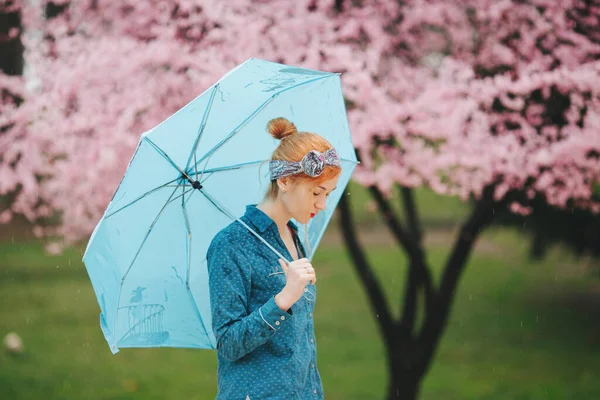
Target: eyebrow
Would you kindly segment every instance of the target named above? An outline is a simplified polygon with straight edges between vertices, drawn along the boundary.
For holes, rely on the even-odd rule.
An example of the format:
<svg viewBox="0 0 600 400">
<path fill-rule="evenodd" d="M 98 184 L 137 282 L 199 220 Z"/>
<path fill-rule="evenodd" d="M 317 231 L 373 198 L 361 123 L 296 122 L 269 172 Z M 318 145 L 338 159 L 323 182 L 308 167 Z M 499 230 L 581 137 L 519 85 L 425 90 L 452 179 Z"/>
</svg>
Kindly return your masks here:
<svg viewBox="0 0 600 400">
<path fill-rule="evenodd" d="M 327 188 L 322 186 L 317 186 L 320 188 L 324 190 L 327 190 Z M 330 191 L 332 191 L 336 189 L 338 187 L 336 186 L 335 188 Z"/>
</svg>

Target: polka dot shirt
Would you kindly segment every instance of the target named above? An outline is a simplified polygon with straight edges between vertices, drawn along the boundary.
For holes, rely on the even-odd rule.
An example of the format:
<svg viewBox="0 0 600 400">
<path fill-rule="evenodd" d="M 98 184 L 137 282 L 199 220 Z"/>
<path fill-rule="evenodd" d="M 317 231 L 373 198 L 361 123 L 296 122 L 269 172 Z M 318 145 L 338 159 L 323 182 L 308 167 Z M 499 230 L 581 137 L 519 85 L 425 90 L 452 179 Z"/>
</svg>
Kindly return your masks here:
<svg viewBox="0 0 600 400">
<path fill-rule="evenodd" d="M 217 400 L 258 400 L 323 399 L 323 387 L 317 367 L 313 317 L 316 295 L 316 285 L 307 285 L 304 295 L 287 311 L 281 310 L 276 304 L 274 298 L 285 286 L 286 280 L 278 261 L 278 256 L 236 220 L 218 233 L 213 239 L 207 253 L 213 331 L 217 339 L 218 375 L 218 391 Z M 241 219 L 290 261 L 292 258 L 282 240 L 274 221 L 254 205 L 248 205 Z M 301 257 L 304 253 L 304 249 L 297 236 L 297 227 L 290 221 L 288 225 L 294 233 L 294 238 Z"/>
</svg>

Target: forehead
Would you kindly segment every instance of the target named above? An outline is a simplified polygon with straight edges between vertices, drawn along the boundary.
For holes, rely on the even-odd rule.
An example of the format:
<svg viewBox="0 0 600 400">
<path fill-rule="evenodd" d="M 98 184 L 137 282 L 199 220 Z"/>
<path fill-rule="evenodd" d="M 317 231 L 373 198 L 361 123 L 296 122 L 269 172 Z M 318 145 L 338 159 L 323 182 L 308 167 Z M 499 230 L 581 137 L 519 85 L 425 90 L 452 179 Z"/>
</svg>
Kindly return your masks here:
<svg viewBox="0 0 600 400">
<path fill-rule="evenodd" d="M 336 186 L 338 181 L 339 176 L 336 177 L 325 181 L 317 182 L 311 182 L 311 186 L 315 189 L 319 189 L 328 191 L 332 190 L 337 187 Z"/>
</svg>

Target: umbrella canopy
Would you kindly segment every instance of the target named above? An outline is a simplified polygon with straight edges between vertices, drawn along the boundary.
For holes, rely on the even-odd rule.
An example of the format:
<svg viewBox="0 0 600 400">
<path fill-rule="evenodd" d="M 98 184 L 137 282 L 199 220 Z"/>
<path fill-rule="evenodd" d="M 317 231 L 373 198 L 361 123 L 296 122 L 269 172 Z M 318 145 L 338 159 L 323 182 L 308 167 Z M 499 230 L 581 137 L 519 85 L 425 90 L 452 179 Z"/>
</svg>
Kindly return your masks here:
<svg viewBox="0 0 600 400">
<path fill-rule="evenodd" d="M 326 208 L 306 225 L 299 225 L 299 236 L 307 238 L 308 259 L 311 259 L 357 163 L 348 125 L 339 74 L 297 68 L 252 58 L 227 74 L 218 82 L 166 120 L 142 135 L 124 176 L 104 214 L 92 234 L 83 259 L 101 309 L 101 327 L 113 353 L 124 347 L 170 347 L 217 348 L 212 330 L 206 252 L 214 236 L 223 228 L 244 214 L 246 204 L 260 203 L 270 185 L 268 161 L 279 142 L 265 131 L 269 119 L 283 116 L 294 122 L 299 130 L 319 133 L 335 147 L 341 159 L 342 171 L 336 190 L 330 194 Z"/>
</svg>

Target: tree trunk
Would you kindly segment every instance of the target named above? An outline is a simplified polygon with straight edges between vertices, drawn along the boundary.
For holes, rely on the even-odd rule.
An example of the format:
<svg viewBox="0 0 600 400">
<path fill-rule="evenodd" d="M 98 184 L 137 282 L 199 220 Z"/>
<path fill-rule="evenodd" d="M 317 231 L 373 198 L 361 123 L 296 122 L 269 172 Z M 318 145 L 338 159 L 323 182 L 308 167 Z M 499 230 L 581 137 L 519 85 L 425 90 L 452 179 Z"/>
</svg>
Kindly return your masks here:
<svg viewBox="0 0 600 400">
<path fill-rule="evenodd" d="M 386 396 L 386 400 L 396 400 L 400 399 L 405 400 L 417 400 L 419 395 L 421 376 L 417 376 L 417 374 L 411 371 L 398 369 L 391 372 L 391 377 Z"/>
<path fill-rule="evenodd" d="M 392 315 L 378 280 L 367 260 L 365 253 L 357 237 L 347 196 L 342 196 L 339 205 L 341 232 L 355 268 L 367 292 L 372 311 L 377 315 L 376 321 L 385 342 L 389 377 L 386 399 L 417 400 L 422 379 L 428 371 L 446 326 L 455 296 L 458 283 L 476 240 L 481 231 L 490 223 L 494 215 L 493 188 L 487 188 L 481 199 L 476 202 L 471 214 L 462 226 L 443 271 L 439 287 L 435 287 L 421 241 L 421 231 L 416 210 L 410 189 L 402 189 L 402 195 L 408 227 L 404 227 L 394 213 L 388 202 L 376 187 L 370 187 L 370 192 L 378 204 L 379 210 L 392 234 L 409 258 L 403 302 L 402 313 L 396 320 Z M 421 327 L 415 326 L 419 293 L 424 297 L 423 321 Z"/>
</svg>

